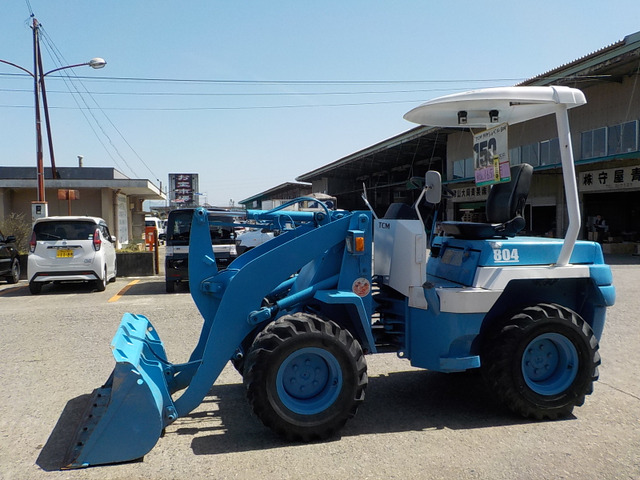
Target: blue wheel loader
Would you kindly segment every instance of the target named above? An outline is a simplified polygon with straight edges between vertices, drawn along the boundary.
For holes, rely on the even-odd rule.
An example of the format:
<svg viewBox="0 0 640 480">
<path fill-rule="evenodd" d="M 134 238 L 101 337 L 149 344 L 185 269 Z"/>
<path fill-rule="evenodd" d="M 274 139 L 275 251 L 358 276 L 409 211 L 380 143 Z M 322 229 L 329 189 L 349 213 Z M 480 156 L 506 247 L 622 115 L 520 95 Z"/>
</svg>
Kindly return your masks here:
<svg viewBox="0 0 640 480">
<path fill-rule="evenodd" d="M 381 219 L 369 209 L 350 212 L 325 208 L 315 212 L 289 211 L 282 206 L 271 211 L 248 211 L 247 216 L 261 228 L 274 228 L 284 233 L 236 258 L 225 270 L 219 270 L 211 247 L 207 210 L 195 209 L 192 221 L 189 262 L 190 293 L 204 320 L 200 338 L 187 363 L 171 364 L 156 329 L 145 316 L 125 313 L 111 345 L 116 365 L 106 384 L 95 390 L 64 464 L 66 469 L 128 461 L 140 458 L 153 448 L 167 426 L 189 413 L 201 403 L 229 360 L 242 375 L 251 409 L 264 424 L 285 438 L 300 441 L 322 440 L 334 434 L 358 411 L 368 384 L 366 355 L 392 351 L 415 366 L 439 372 L 458 372 L 479 368 L 496 399 L 518 414 L 536 419 L 553 419 L 567 415 L 592 392 L 600 361 L 598 343 L 604 327 L 606 308 L 616 301 L 612 277 L 598 243 L 578 240 L 580 216 L 567 110 L 587 103 L 581 91 L 567 87 L 510 87 L 478 90 L 434 99 L 408 112 L 404 118 L 423 125 L 487 129 L 552 114 L 557 122 L 569 222 L 564 239 L 536 238 L 519 235 L 525 224 L 523 213 L 533 169 L 527 164 L 499 166 L 499 155 L 487 143 L 480 168 L 494 168 L 496 177 L 510 179 L 492 185 L 487 202 L 487 223 L 441 221 L 439 234 L 428 240 L 418 206 L 423 200 L 438 205 L 442 195 L 439 172 L 428 172 L 413 217 L 394 204 Z"/>
</svg>

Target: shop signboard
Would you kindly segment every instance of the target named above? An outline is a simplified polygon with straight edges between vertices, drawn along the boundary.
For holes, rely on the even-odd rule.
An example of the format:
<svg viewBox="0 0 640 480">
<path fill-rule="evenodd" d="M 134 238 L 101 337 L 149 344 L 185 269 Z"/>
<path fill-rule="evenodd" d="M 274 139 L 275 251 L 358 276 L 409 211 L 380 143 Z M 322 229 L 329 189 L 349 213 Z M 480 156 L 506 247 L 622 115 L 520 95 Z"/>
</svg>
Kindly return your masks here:
<svg viewBox="0 0 640 480">
<path fill-rule="evenodd" d="M 452 200 L 454 203 L 465 202 L 475 202 L 484 201 L 488 198 L 489 186 L 469 186 L 451 189 L 453 194 Z"/>
<path fill-rule="evenodd" d="M 579 191 L 587 193 L 592 192 L 599 192 L 629 189 L 636 189 L 640 188 L 640 165 L 635 165 L 631 166 L 585 171 L 578 174 Z"/>
<path fill-rule="evenodd" d="M 195 196 L 198 191 L 198 174 L 188 173 L 176 174 L 169 174 L 170 200 L 172 205 L 184 207 L 189 207 L 197 204 Z"/>
</svg>

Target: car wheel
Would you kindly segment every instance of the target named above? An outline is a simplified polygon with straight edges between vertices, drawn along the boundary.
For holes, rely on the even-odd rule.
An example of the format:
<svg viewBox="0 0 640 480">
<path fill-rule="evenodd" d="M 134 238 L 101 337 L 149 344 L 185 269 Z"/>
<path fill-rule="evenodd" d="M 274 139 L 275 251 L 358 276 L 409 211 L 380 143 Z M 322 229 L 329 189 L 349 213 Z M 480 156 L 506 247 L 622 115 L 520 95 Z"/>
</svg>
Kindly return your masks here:
<svg viewBox="0 0 640 480">
<path fill-rule="evenodd" d="M 95 285 L 98 291 L 103 291 L 106 289 L 107 281 L 107 269 L 106 264 L 103 271 L 103 278 L 95 281 Z"/>
<path fill-rule="evenodd" d="M 33 282 L 29 282 L 29 289 L 31 294 L 36 295 L 41 294 L 42 284 L 41 282 L 35 282 L 31 281 Z"/>
<path fill-rule="evenodd" d="M 112 283 L 116 282 L 117 274 L 117 261 L 114 266 L 114 274 L 112 278 L 110 279 L 109 280 L 110 283 Z"/>
<path fill-rule="evenodd" d="M 21 272 L 20 265 L 18 258 L 14 258 L 13 263 L 12 261 L 11 275 L 7 277 L 7 282 L 10 284 L 14 284 L 18 282 L 19 281 Z"/>
</svg>

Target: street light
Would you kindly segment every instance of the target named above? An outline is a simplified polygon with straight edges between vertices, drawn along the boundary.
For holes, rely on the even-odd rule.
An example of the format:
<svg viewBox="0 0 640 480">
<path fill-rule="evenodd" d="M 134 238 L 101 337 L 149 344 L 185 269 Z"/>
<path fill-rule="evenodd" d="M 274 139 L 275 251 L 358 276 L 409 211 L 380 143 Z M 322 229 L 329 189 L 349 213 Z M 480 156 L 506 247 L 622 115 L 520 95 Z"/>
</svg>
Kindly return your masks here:
<svg viewBox="0 0 640 480">
<path fill-rule="evenodd" d="M 92 59 L 88 62 L 61 67 L 51 70 L 40 75 L 40 87 L 42 95 L 43 104 L 43 108 L 45 116 L 45 124 L 47 131 L 48 142 L 52 168 L 52 174 L 53 178 L 57 178 L 57 173 L 56 169 L 54 151 L 52 142 L 51 125 L 49 118 L 49 114 L 44 77 L 52 73 L 65 69 L 73 68 L 81 66 L 89 66 L 95 69 L 103 68 L 107 63 L 104 59 L 96 57 Z M 39 60 L 39 71 L 42 72 L 41 57 Z M 42 186 L 43 196 L 43 202 L 44 200 L 44 186 Z M 41 169 L 42 177 L 44 179 L 43 169 Z M 37 96 L 36 98 L 36 106 L 37 104 Z"/>
<path fill-rule="evenodd" d="M 0 59 L 0 62 L 17 68 L 30 75 L 34 80 L 35 112 L 36 142 L 37 172 L 37 200 L 40 204 L 45 202 L 44 173 L 41 126 L 40 101 L 40 96 L 42 95 L 43 106 L 48 139 L 49 149 L 51 160 L 53 177 L 57 178 L 53 148 L 46 93 L 44 78 L 48 75 L 61 70 L 83 66 L 89 66 L 95 69 L 103 68 L 106 64 L 105 60 L 101 58 L 93 58 L 88 62 L 60 67 L 43 73 L 42 62 L 40 51 L 39 38 L 39 30 L 40 24 L 34 17 L 32 26 L 33 32 L 34 68 L 34 73 L 25 68 L 14 63 Z"/>
</svg>

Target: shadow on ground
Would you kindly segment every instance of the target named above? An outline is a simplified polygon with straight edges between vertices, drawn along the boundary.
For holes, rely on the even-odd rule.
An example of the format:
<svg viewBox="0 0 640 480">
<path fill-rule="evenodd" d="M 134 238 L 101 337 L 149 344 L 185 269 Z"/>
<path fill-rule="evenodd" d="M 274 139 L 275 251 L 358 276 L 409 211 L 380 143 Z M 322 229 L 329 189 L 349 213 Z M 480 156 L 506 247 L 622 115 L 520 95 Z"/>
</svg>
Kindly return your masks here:
<svg viewBox="0 0 640 480">
<path fill-rule="evenodd" d="M 498 404 L 486 389 L 481 377 L 477 372 L 445 374 L 419 370 L 411 370 L 370 377 L 365 401 L 354 418 L 349 421 L 336 438 L 327 441 L 337 441 L 344 437 L 388 433 L 446 429 L 459 430 L 516 425 L 534 422 L 515 415 Z M 170 442 L 174 435 L 192 436 L 191 446 L 195 455 L 210 455 L 278 448 L 294 445 L 277 436 L 264 426 L 250 411 L 243 386 L 240 382 L 236 384 L 214 385 L 202 403 L 203 409 L 179 419 L 168 428 L 162 442 Z M 87 393 L 68 402 L 36 462 L 45 471 L 57 470 L 61 468 L 89 397 Z M 567 420 L 576 419 L 570 415 Z"/>
<path fill-rule="evenodd" d="M 632 254 L 604 254 L 605 262 L 610 265 L 640 265 L 640 255 Z"/>
<path fill-rule="evenodd" d="M 151 281 L 147 280 L 131 285 L 129 284 L 136 279 L 128 278 L 118 284 L 118 293 L 124 297 L 151 295 L 166 295 L 164 278 L 154 277 Z"/>
<path fill-rule="evenodd" d="M 66 405 L 60 417 L 46 443 L 42 449 L 35 463 L 46 471 L 60 470 L 63 464 L 67 452 L 73 440 L 82 415 L 91 396 L 90 394 L 85 394 L 70 400 Z"/>
<path fill-rule="evenodd" d="M 515 425 L 534 422 L 515 415 L 498 404 L 486 389 L 478 372 L 449 374 L 415 370 L 394 373 L 370 378 L 365 401 L 354 418 L 350 420 L 333 441 L 344 437 L 385 433 L 447 429 L 460 430 Z M 216 398 L 218 410 L 214 412 L 201 412 L 179 420 L 175 425 L 180 425 L 175 431 L 167 434 L 167 440 L 172 435 L 193 435 L 192 448 L 196 455 L 208 455 L 276 448 L 293 445 L 274 434 L 260 423 L 251 413 L 242 384 L 214 386 L 208 394 Z M 219 416 L 222 423 L 219 427 L 198 428 L 198 420 L 212 415 Z"/>
<path fill-rule="evenodd" d="M 72 281 L 68 282 L 55 282 L 43 285 L 41 292 L 37 296 L 57 295 L 76 294 L 90 294 L 97 291 L 97 290 L 93 282 L 88 281 L 84 282 L 80 281 Z M 2 296 L 9 297 L 23 297 L 21 296 L 33 297 L 28 288 L 28 283 L 22 281 L 21 283 L 10 288 L 4 289 L 1 292 Z M 107 287 L 107 291 L 112 287 L 113 283 L 108 283 Z"/>
</svg>

